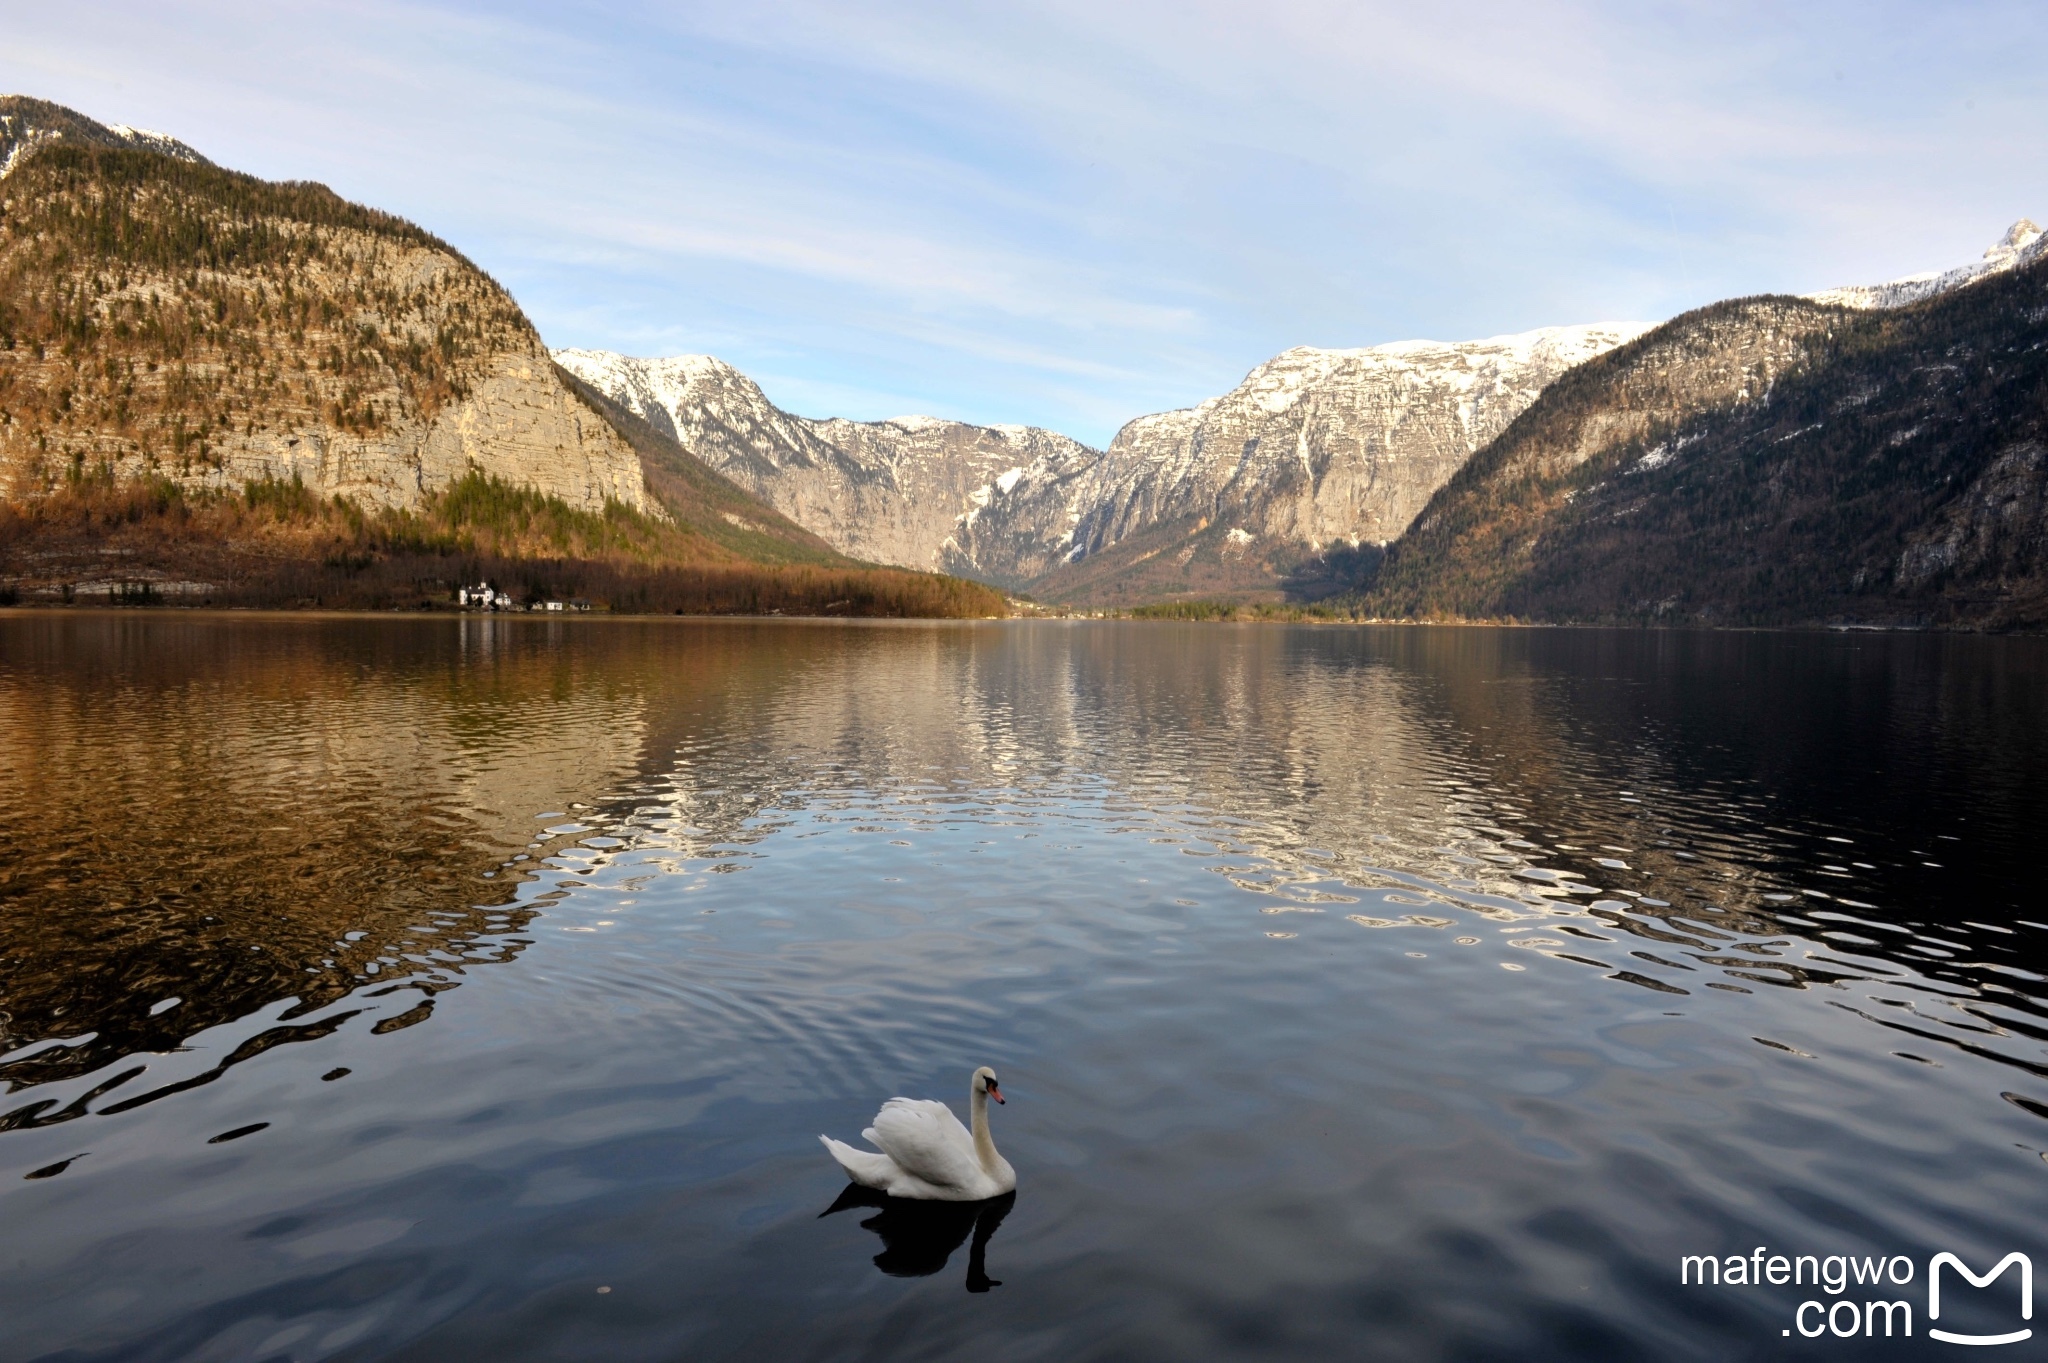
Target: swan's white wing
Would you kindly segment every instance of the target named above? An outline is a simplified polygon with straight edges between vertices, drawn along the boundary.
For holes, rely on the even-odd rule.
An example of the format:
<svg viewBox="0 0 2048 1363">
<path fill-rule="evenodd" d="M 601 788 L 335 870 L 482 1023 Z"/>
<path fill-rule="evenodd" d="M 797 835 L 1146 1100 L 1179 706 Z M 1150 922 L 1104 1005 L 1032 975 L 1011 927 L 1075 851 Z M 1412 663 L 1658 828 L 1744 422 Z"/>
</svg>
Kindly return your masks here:
<svg viewBox="0 0 2048 1363">
<path fill-rule="evenodd" d="M 887 1155 L 860 1150 L 822 1135 L 821 1139 L 830 1154 L 855 1183 L 871 1188 L 886 1191 L 900 1178 L 900 1171 Z"/>
<path fill-rule="evenodd" d="M 967 1188 L 987 1178 L 976 1156 L 972 1136 L 945 1103 L 932 1100 L 911 1100 L 899 1097 L 885 1103 L 863 1136 L 885 1153 L 905 1172 L 939 1188 Z"/>
</svg>

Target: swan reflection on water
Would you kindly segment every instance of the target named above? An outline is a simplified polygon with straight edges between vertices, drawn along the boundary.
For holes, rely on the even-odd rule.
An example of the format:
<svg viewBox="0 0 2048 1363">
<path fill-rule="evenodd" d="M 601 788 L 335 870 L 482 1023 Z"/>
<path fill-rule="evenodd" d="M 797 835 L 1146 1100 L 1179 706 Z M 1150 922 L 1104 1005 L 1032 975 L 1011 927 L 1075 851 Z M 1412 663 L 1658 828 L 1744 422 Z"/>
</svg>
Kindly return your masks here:
<svg viewBox="0 0 2048 1363">
<path fill-rule="evenodd" d="M 967 1292 L 983 1293 L 1002 1283 L 987 1276 L 984 1257 L 989 1242 L 1017 1199 L 1014 1191 L 979 1202 L 922 1201 L 898 1198 L 850 1182 L 821 1218 L 856 1207 L 878 1209 L 877 1214 L 859 1223 L 880 1237 L 884 1248 L 872 1261 L 882 1273 L 896 1277 L 932 1276 L 945 1268 L 952 1254 L 972 1231 L 966 1283 Z"/>
</svg>

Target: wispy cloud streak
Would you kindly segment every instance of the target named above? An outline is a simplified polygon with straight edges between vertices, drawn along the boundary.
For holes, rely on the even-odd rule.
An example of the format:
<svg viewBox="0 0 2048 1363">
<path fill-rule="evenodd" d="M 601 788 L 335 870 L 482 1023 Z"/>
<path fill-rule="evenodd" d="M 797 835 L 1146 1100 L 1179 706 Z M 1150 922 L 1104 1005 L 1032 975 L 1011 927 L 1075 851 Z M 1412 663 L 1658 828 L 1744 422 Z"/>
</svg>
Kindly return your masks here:
<svg viewBox="0 0 2048 1363">
<path fill-rule="evenodd" d="M 1546 323 L 1664 315 L 1719 296 L 1881 278 L 1966 258 L 2020 212 L 2048 212 L 2048 149 L 2035 134 L 2048 103 L 2037 72 L 2048 16 L 2033 4 L 1628 4 L 1570 0 L 1430 6 L 1392 3 L 1048 0 L 1036 6 L 776 0 L 720 5 L 184 4 L 8 7 L 0 85 L 183 137 L 222 161 L 269 176 L 316 178 L 437 229 L 507 282 L 556 344 L 716 351 L 803 399 L 833 400 L 858 417 L 919 408 L 985 420 L 1029 420 L 1101 442 L 1121 417 L 1198 400 L 1285 346 L 1496 334 Z"/>
</svg>

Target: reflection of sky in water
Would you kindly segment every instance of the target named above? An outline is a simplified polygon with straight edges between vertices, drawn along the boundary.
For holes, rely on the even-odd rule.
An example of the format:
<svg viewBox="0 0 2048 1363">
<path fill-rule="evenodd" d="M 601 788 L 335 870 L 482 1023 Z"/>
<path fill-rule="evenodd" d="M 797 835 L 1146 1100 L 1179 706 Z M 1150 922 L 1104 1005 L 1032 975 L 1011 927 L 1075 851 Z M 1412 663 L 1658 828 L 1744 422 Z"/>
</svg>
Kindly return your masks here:
<svg viewBox="0 0 2048 1363">
<path fill-rule="evenodd" d="M 1391 1355 L 1720 1356 L 1774 1339 L 1793 1298 L 1672 1296 L 1678 1253 L 1991 1251 L 2038 1220 L 2047 1096 L 2036 918 L 2021 903 L 2041 744 L 2038 645 L 2008 640 L 1025 624 L 989 627 L 493 621 L 257 622 L 38 616 L 2 622 L 0 951 L 7 1215 L 38 1248 L 0 1302 L 39 1345 L 311 1357 L 820 1354 L 903 1327 L 997 1357 L 1351 1352 L 1365 1330 Z M 986 1059 L 1005 1073 L 996 1137 L 1022 1178 L 1001 1232 L 819 1216 L 839 1189 L 814 1133 L 852 1134 L 895 1091 L 964 1103 L 966 1071 Z M 1020 1313 L 994 1341 L 954 1301 L 976 1277 L 1007 1283 L 981 1309 Z"/>
</svg>

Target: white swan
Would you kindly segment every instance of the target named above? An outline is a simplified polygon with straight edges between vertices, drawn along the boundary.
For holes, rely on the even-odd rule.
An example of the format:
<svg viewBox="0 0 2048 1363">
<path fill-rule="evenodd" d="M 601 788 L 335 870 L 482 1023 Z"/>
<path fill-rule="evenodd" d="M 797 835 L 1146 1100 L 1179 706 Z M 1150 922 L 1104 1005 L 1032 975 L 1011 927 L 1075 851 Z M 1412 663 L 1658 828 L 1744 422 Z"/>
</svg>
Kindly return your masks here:
<svg viewBox="0 0 2048 1363">
<path fill-rule="evenodd" d="M 1004 1103 L 994 1071 L 985 1065 L 974 1072 L 970 1080 L 971 1134 L 943 1102 L 896 1097 L 886 1101 L 863 1136 L 883 1153 L 865 1152 L 821 1134 L 820 1141 L 854 1182 L 892 1196 L 911 1199 L 968 1202 L 985 1200 L 1016 1189 L 1014 1168 L 996 1151 L 988 1126 L 987 1099 Z"/>
</svg>

